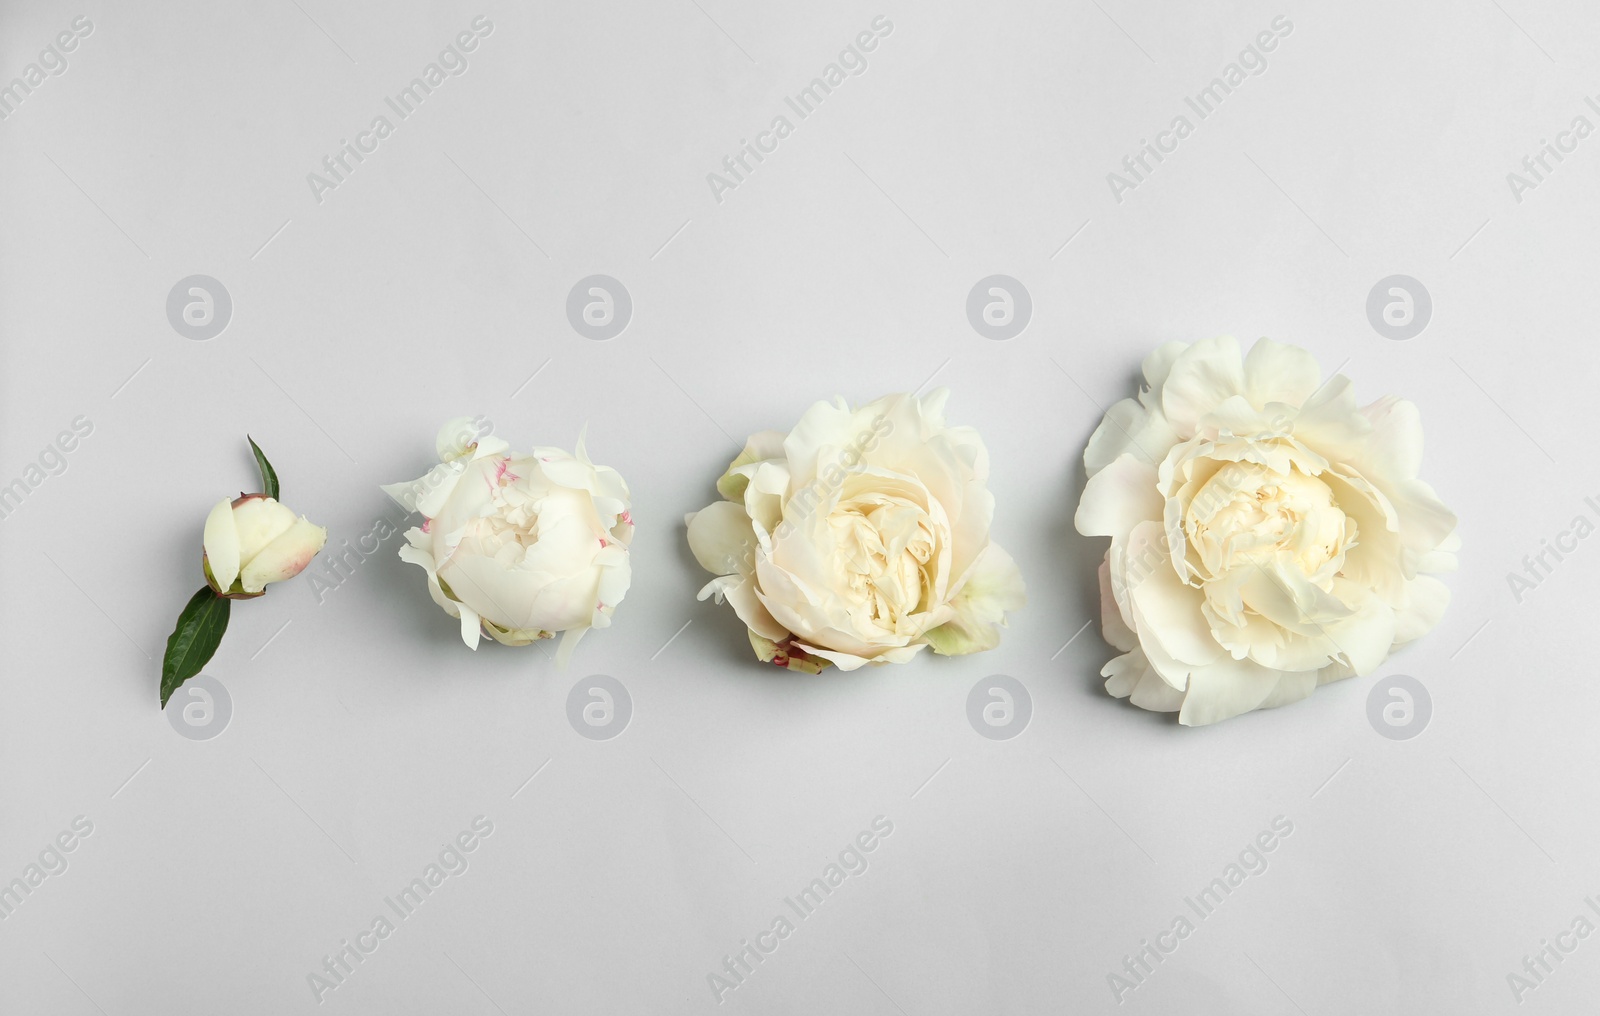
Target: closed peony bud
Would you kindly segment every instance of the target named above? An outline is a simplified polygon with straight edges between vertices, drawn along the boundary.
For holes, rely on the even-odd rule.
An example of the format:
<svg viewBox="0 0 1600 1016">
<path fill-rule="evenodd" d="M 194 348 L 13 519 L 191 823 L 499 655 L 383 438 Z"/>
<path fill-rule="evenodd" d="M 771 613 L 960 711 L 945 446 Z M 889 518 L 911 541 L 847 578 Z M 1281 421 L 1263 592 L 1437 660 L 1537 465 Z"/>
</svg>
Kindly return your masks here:
<svg viewBox="0 0 1600 1016">
<path fill-rule="evenodd" d="M 266 585 L 294 577 L 305 568 L 326 542 L 326 529 L 299 517 L 273 498 L 263 494 L 250 494 L 231 500 L 223 499 L 211 511 L 205 523 L 203 541 L 205 572 L 211 588 L 219 594 L 233 598 L 247 598 L 263 594 Z"/>
</svg>

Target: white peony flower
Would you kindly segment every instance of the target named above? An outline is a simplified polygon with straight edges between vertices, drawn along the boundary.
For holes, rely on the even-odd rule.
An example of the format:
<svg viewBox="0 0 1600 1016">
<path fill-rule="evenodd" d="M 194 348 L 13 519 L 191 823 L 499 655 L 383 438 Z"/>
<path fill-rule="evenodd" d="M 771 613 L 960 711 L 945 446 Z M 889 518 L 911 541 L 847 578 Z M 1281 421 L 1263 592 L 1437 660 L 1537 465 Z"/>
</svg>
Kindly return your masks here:
<svg viewBox="0 0 1600 1016">
<path fill-rule="evenodd" d="M 462 639 L 475 650 L 481 630 L 505 645 L 524 645 L 565 631 L 557 659 L 563 666 L 585 631 L 608 626 L 631 581 L 628 545 L 633 533 L 628 488 L 616 470 L 590 463 L 580 439 L 575 455 L 556 448 L 540 447 L 525 455 L 511 453 L 505 440 L 479 435 L 473 421 L 462 417 L 444 424 L 435 443 L 442 462 L 421 479 L 382 488 L 404 506 L 425 515 L 423 526 L 410 529 L 399 557 L 424 569 L 432 597 L 450 616 L 460 618 Z"/>
<path fill-rule="evenodd" d="M 324 546 L 327 529 L 315 525 L 266 494 L 249 494 L 219 501 L 208 514 L 203 531 L 203 566 L 208 583 L 217 594 L 236 600 L 262 595 L 267 584 L 291 578 L 300 573 Z"/>
<path fill-rule="evenodd" d="M 1340 374 L 1323 383 L 1319 366 L 1307 351 L 1261 339 L 1244 358 L 1236 339 L 1225 337 L 1189 345 L 1169 342 L 1150 355 L 1142 366 L 1148 389 L 1111 407 L 1083 453 L 1089 479 L 1075 517 L 1079 532 L 1113 540 L 1100 569 L 1103 634 L 1123 654 L 1105 665 L 1106 690 L 1148 710 L 1178 711 L 1181 724 L 1198 725 L 1300 700 L 1322 683 L 1374 672 L 1395 647 L 1429 632 L 1445 612 L 1449 590 L 1430 574 L 1455 568 L 1456 518 L 1419 477 L 1423 435 L 1416 405 L 1392 396 L 1358 408 L 1349 380 Z"/>
<path fill-rule="evenodd" d="M 689 544 L 698 562 L 716 577 L 698 595 L 729 601 L 746 626 L 759 659 L 813 674 L 831 663 L 848 672 L 868 663 L 905 662 L 929 645 L 940 654 L 961 655 L 996 647 L 1006 613 L 1025 604 L 1024 584 L 1013 560 L 989 538 L 994 499 L 987 488 L 988 454 L 975 429 L 946 427 L 942 414 L 948 392 L 942 389 L 923 397 L 896 394 L 851 411 L 842 399 L 814 404 L 789 434 L 771 431 L 754 434 L 716 486 L 725 499 L 687 517 Z"/>
</svg>

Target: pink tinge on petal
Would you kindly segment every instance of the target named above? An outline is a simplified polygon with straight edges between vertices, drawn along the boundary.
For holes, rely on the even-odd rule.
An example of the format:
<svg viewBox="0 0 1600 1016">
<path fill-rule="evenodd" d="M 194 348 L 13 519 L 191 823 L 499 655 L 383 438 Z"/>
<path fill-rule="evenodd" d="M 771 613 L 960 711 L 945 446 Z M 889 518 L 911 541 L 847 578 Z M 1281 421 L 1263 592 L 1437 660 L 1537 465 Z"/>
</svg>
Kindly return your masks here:
<svg viewBox="0 0 1600 1016">
<path fill-rule="evenodd" d="M 502 484 L 519 481 L 521 477 L 508 471 L 512 459 L 508 456 L 501 459 L 496 465 L 495 482 Z"/>
<path fill-rule="evenodd" d="M 619 517 L 620 521 L 630 526 L 630 527 L 634 525 L 630 510 L 624 510 Z"/>
<path fill-rule="evenodd" d="M 421 531 L 426 534 L 431 532 L 431 526 L 433 519 L 425 517 L 421 527 Z"/>
</svg>

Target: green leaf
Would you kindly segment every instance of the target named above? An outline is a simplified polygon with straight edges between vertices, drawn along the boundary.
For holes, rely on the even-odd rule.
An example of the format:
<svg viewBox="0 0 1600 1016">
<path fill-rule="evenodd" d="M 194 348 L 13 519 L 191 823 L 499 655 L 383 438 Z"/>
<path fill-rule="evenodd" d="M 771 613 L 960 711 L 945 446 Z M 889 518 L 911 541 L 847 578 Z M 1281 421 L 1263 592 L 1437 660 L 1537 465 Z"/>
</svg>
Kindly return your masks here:
<svg viewBox="0 0 1600 1016">
<path fill-rule="evenodd" d="M 262 492 L 275 500 L 279 500 L 279 482 L 275 471 L 258 445 L 247 435 L 248 440 L 261 473 L 263 486 Z"/>
<path fill-rule="evenodd" d="M 216 594 L 208 585 L 195 593 L 181 613 L 174 631 L 169 637 L 163 663 L 160 695 L 161 705 L 164 709 L 172 693 L 186 681 L 198 673 L 213 656 L 227 627 L 231 601 Z"/>
</svg>

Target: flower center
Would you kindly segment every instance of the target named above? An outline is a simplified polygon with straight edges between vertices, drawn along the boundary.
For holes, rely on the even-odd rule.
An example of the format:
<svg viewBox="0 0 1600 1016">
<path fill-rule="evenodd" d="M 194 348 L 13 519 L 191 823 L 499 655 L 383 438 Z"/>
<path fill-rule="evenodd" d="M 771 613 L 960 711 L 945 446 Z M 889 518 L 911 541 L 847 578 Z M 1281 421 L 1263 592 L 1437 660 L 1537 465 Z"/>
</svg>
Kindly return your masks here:
<svg viewBox="0 0 1600 1016">
<path fill-rule="evenodd" d="M 1354 523 L 1346 517 L 1325 481 L 1293 467 L 1285 473 L 1248 463 L 1228 463 L 1204 485 L 1184 511 L 1184 529 L 1201 574 L 1214 579 L 1242 567 L 1252 567 L 1269 562 L 1290 564 L 1324 589 L 1342 565 L 1343 554 L 1353 543 Z"/>
<path fill-rule="evenodd" d="M 928 570 L 935 554 L 936 541 L 925 511 L 899 498 L 879 496 L 841 503 L 827 519 L 834 536 L 834 545 L 844 582 L 843 591 L 855 610 L 883 628 L 895 629 L 900 618 L 921 611 L 930 583 Z"/>
</svg>

